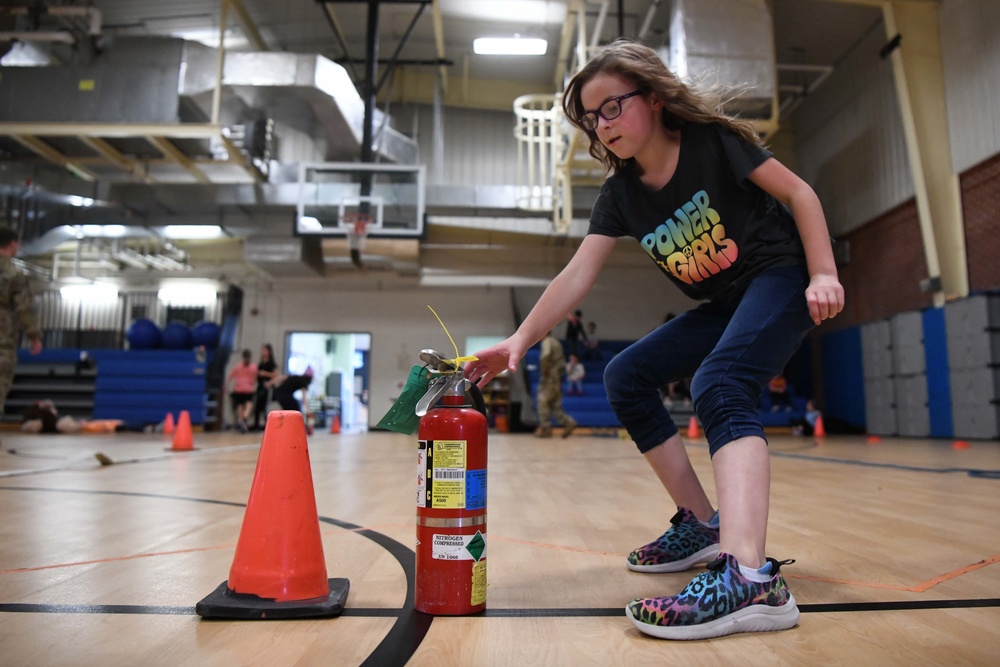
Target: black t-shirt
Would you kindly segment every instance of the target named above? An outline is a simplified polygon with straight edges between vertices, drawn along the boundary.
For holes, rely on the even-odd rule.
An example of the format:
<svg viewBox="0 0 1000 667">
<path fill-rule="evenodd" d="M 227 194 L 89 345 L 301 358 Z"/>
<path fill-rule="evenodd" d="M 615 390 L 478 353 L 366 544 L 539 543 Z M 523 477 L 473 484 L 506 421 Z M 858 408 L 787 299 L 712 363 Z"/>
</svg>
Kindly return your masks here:
<svg viewBox="0 0 1000 667">
<path fill-rule="evenodd" d="M 269 359 L 265 361 L 261 361 L 258 365 L 258 377 L 257 386 L 258 390 L 266 389 L 266 384 L 271 378 L 259 375 L 260 371 L 273 372 L 278 368 L 274 360 Z"/>
<path fill-rule="evenodd" d="M 688 296 L 695 299 L 713 299 L 741 289 L 754 277 L 769 268 L 805 264 L 804 248 L 789 210 L 746 177 L 772 155 L 768 150 L 747 143 L 725 126 L 714 124 L 688 124 L 682 128 L 679 161 L 672 179 L 661 190 L 652 190 L 642 183 L 633 161 L 607 179 L 594 205 L 588 233 L 616 237 L 632 235 L 667 276 Z"/>
</svg>

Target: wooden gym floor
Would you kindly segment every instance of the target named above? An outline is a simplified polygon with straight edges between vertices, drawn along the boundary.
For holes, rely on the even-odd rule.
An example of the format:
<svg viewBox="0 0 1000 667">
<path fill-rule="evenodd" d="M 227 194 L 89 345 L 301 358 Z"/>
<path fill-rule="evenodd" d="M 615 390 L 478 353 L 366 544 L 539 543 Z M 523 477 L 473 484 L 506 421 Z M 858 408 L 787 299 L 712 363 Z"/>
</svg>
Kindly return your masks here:
<svg viewBox="0 0 1000 667">
<path fill-rule="evenodd" d="M 204 621 L 193 607 L 228 577 L 261 442 L 261 434 L 195 433 L 194 452 L 165 452 L 166 443 L 158 434 L 38 435 L 0 432 L 0 664 L 15 667 L 63 665 L 271 665 L 429 665 L 489 667 L 511 665 L 996 665 L 1000 648 L 1000 442 L 973 442 L 969 449 L 954 449 L 951 442 L 830 436 L 821 441 L 780 435 L 772 438 L 772 501 L 768 555 L 798 560 L 783 570 L 802 609 L 799 627 L 779 633 L 737 635 L 708 641 L 670 642 L 642 636 L 625 618 L 623 608 L 632 597 L 673 594 L 696 573 L 649 575 L 632 573 L 623 565 L 626 552 L 660 535 L 674 509 L 630 441 L 594 434 L 540 441 L 529 435 L 490 434 L 488 608 L 480 617 L 432 618 L 412 611 L 416 438 L 390 433 L 317 434 L 308 440 L 328 576 L 349 578 L 351 587 L 344 614 L 334 619 L 289 621 Z M 713 494 L 707 445 L 697 440 L 689 445 L 694 465 Z M 102 467 L 94 457 L 99 451 L 116 462 Z"/>
</svg>

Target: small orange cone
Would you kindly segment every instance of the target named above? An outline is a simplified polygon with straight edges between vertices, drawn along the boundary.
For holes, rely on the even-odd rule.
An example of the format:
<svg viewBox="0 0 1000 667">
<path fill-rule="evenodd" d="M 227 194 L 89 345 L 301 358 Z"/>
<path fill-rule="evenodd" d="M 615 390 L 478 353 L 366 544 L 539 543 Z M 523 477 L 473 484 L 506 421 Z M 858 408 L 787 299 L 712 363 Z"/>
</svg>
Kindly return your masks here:
<svg viewBox="0 0 1000 667">
<path fill-rule="evenodd" d="M 341 426 L 339 414 L 335 414 L 332 418 L 331 423 L 331 427 L 330 434 L 337 434 L 341 433 Z"/>
<path fill-rule="evenodd" d="M 328 579 L 324 557 L 304 422 L 300 411 L 278 410 L 269 413 L 252 486 L 228 580 L 196 605 L 196 613 L 205 618 L 252 619 L 270 619 L 333 616 L 343 611 L 349 588 L 348 579 Z"/>
<path fill-rule="evenodd" d="M 189 412 L 186 410 L 182 410 L 179 415 L 174 434 L 170 451 L 189 451 L 194 449 L 192 432 Z"/>
<path fill-rule="evenodd" d="M 867 439 L 868 444 L 877 444 L 881 442 L 881 438 L 879 436 L 875 435 L 869 435 Z"/>
<path fill-rule="evenodd" d="M 956 450 L 963 450 L 970 449 L 971 447 L 970 443 L 962 440 L 958 440 L 953 443 L 952 448 Z"/>
<path fill-rule="evenodd" d="M 699 437 L 699 426 L 696 415 L 692 415 L 689 420 L 689 423 L 687 433 L 687 437 L 690 439 L 695 439 Z"/>
<path fill-rule="evenodd" d="M 824 424 L 822 416 L 818 416 L 815 424 L 813 433 L 814 437 L 825 437 L 826 433 Z"/>
<path fill-rule="evenodd" d="M 162 433 L 166 435 L 170 435 L 174 434 L 175 430 L 175 423 L 173 415 L 171 412 L 168 412 L 164 420 L 163 424 Z"/>
</svg>

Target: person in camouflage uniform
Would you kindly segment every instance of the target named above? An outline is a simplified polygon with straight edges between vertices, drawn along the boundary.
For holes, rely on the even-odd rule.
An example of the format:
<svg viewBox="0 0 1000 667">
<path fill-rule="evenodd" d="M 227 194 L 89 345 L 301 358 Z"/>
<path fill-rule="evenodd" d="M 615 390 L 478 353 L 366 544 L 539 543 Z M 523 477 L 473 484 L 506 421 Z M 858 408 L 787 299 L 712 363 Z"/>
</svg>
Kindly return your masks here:
<svg viewBox="0 0 1000 667">
<path fill-rule="evenodd" d="M 17 347 L 21 331 L 31 342 L 31 354 L 37 354 L 42 350 L 41 331 L 37 324 L 33 298 L 27 277 L 16 268 L 11 260 L 17 253 L 19 246 L 17 232 L 8 228 L 0 228 L 0 415 L 4 412 L 6 398 L 12 384 L 17 362 Z"/>
<path fill-rule="evenodd" d="M 562 409 L 562 375 L 565 371 L 566 362 L 561 342 L 550 333 L 541 341 L 540 366 L 540 378 L 537 393 L 537 401 L 539 425 L 536 435 L 540 437 L 552 437 L 552 416 L 564 427 L 563 438 L 568 437 L 579 424 Z"/>
</svg>

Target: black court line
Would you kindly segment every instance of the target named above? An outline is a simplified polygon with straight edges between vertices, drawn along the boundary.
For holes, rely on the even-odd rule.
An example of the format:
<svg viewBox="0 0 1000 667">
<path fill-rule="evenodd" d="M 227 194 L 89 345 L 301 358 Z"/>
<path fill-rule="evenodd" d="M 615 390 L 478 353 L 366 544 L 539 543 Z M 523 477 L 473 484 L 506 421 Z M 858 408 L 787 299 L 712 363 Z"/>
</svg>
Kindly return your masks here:
<svg viewBox="0 0 1000 667">
<path fill-rule="evenodd" d="M 849 613 L 987 608 L 1000 607 L 1000 598 L 980 599 L 895 601 L 799 604 L 800 613 Z M 195 615 L 194 607 L 133 605 L 79 605 L 0 603 L 0 613 L 26 613 L 170 615 Z M 595 618 L 624 616 L 624 606 L 611 608 L 551 608 L 489 609 L 465 617 L 478 618 Z M 406 608 L 402 609 L 384 608 L 348 608 L 344 609 L 340 616 L 359 618 L 392 618 L 423 617 L 429 623 L 434 617 Z M 385 662 L 377 663 L 373 659 L 372 664 L 391 664 Z"/>
<path fill-rule="evenodd" d="M 1000 470 L 981 469 L 957 467 L 943 468 L 933 468 L 854 459 L 842 459 L 822 457 L 771 449 L 770 454 L 775 457 L 787 458 L 822 463 L 828 463 L 890 469 L 903 471 L 941 474 L 964 473 L 972 477 L 987 479 L 1000 479 Z"/>
</svg>

